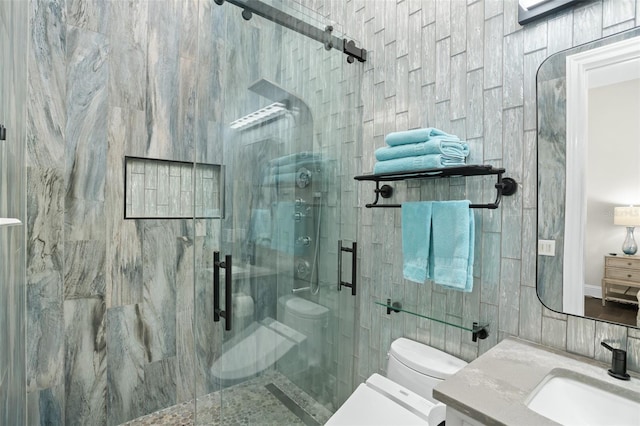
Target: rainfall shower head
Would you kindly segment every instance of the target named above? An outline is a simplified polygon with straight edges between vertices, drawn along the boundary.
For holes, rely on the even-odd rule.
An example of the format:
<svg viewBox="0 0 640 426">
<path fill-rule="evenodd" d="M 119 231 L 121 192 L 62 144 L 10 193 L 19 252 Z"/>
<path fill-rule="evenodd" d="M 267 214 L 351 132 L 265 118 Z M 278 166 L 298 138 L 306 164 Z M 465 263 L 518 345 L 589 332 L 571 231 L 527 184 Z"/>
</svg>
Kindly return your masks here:
<svg viewBox="0 0 640 426">
<path fill-rule="evenodd" d="M 262 78 L 252 84 L 247 88 L 251 91 L 261 96 L 274 102 L 269 105 L 233 121 L 230 125 L 231 128 L 238 130 L 247 129 L 261 123 L 274 120 L 290 111 L 299 121 L 302 116 L 305 121 L 310 121 L 306 119 L 311 116 L 310 110 L 306 103 L 299 97 L 268 80 Z"/>
<path fill-rule="evenodd" d="M 275 119 L 280 116 L 285 114 L 287 111 L 287 107 L 282 103 L 276 102 L 267 106 L 233 121 L 230 124 L 230 128 L 238 130 L 245 129 L 264 122 Z"/>
</svg>

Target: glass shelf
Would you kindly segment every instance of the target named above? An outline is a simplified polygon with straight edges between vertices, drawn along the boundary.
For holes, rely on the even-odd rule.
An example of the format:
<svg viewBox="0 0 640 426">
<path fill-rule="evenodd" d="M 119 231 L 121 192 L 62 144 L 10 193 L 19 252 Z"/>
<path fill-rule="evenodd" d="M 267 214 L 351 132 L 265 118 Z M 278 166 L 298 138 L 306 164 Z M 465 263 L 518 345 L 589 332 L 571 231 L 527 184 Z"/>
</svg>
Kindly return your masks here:
<svg viewBox="0 0 640 426">
<path fill-rule="evenodd" d="M 388 298 L 386 302 L 378 301 L 373 301 L 377 305 L 387 308 L 387 314 L 391 314 L 393 312 L 397 313 L 402 312 L 422 318 L 461 329 L 472 333 L 472 339 L 474 342 L 478 339 L 485 339 L 488 335 L 488 324 L 479 324 L 474 321 L 472 327 L 466 327 L 462 325 L 425 315 L 402 308 L 401 304 L 398 302 L 392 302 Z"/>
</svg>

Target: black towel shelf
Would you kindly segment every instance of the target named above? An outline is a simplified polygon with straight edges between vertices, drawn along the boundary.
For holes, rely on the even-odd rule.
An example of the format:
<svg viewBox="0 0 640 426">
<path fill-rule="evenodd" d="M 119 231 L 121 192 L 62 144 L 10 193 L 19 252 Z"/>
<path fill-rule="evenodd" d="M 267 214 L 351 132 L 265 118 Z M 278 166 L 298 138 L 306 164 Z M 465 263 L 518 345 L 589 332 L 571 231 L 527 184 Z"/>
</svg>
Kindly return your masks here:
<svg viewBox="0 0 640 426">
<path fill-rule="evenodd" d="M 470 204 L 469 208 L 478 208 L 495 209 L 499 207 L 502 196 L 509 196 L 514 194 L 517 189 L 517 184 L 514 179 L 507 177 L 502 177 L 506 170 L 503 168 L 496 168 L 490 165 L 467 165 L 463 166 L 428 169 L 404 172 L 376 174 L 355 176 L 354 179 L 362 181 L 373 181 L 376 183 L 374 203 L 364 205 L 368 208 L 399 208 L 402 204 L 378 204 L 379 197 L 388 198 L 392 196 L 393 192 L 393 188 L 387 184 L 380 186 L 380 182 L 399 181 L 411 179 L 440 178 L 489 175 L 497 175 L 497 181 L 495 185 L 497 194 L 494 202 L 486 204 Z"/>
</svg>

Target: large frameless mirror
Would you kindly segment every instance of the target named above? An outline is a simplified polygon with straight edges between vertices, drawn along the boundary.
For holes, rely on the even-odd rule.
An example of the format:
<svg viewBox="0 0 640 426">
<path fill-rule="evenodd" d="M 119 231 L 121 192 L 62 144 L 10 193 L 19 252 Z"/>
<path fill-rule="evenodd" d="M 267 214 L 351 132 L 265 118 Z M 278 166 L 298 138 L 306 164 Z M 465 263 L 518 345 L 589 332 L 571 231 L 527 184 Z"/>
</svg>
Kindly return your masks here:
<svg viewBox="0 0 640 426">
<path fill-rule="evenodd" d="M 640 323 L 638 311 L 640 292 L 640 254 L 629 239 L 634 227 L 640 226 L 640 202 L 640 82 L 640 27 L 555 54 L 540 66 L 537 76 L 538 138 L 538 263 L 537 290 L 541 301 L 552 310 L 636 327 Z"/>
</svg>

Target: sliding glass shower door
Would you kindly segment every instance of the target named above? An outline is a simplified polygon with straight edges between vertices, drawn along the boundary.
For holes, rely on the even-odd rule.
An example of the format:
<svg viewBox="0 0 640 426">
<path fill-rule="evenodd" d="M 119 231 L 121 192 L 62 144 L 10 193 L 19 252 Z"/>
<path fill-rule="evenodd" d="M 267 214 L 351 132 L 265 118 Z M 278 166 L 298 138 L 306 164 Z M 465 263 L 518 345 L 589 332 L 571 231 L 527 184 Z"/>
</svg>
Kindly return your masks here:
<svg viewBox="0 0 640 426">
<path fill-rule="evenodd" d="M 342 281 L 351 281 L 352 256 L 337 245 L 350 249 L 355 238 L 357 193 L 353 176 L 360 144 L 359 92 L 361 65 L 348 63 L 345 56 L 297 32 L 256 16 L 247 21 L 241 9 L 225 4 L 212 10 L 216 31 L 209 46 L 200 47 L 211 50 L 212 66 L 211 80 L 199 83 L 212 95 L 202 107 L 212 111 L 195 162 L 221 165 L 217 191 L 219 218 L 195 218 L 196 235 L 204 242 L 196 248 L 195 309 L 195 366 L 196 420 L 198 424 L 221 423 L 323 424 L 347 396 L 352 387 L 356 299 L 348 288 L 340 291 L 338 266 L 342 264 Z M 328 26 L 307 10 L 286 9 L 278 2 L 280 10 L 320 29 Z M 195 189 L 197 206 L 212 198 L 211 190 L 204 186 Z"/>
</svg>

